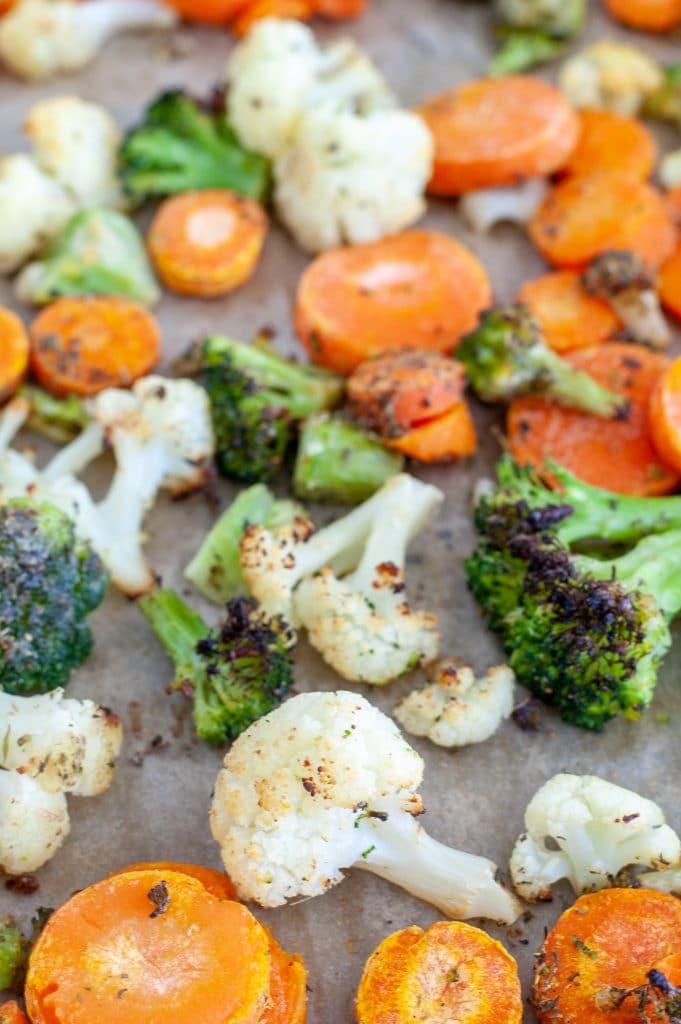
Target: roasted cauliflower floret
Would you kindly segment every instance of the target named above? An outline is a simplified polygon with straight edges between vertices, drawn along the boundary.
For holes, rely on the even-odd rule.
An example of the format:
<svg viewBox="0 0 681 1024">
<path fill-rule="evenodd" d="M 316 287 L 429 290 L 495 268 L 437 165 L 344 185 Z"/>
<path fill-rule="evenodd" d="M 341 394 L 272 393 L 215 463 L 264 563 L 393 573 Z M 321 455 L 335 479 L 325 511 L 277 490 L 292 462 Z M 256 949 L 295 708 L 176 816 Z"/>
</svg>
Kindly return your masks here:
<svg viewBox="0 0 681 1024">
<path fill-rule="evenodd" d="M 662 86 L 664 81 L 663 73 L 657 62 L 641 50 L 628 44 L 606 39 L 595 43 L 568 59 L 562 67 L 559 77 L 559 86 L 573 105 L 579 108 L 601 107 L 623 115 L 635 116 L 639 113 L 646 99 Z"/>
<path fill-rule="evenodd" d="M 63 792 L 51 792 L 41 787 L 34 778 L 16 771 L 0 771 L 0 868 L 11 876 L 34 871 L 43 866 L 60 848 L 70 831 L 70 825 L 66 798 Z"/>
<path fill-rule="evenodd" d="M 61 231 L 75 210 L 74 200 L 59 183 L 43 172 L 32 158 L 22 153 L 0 159 L 0 222 L 2 226 L 2 235 L 0 241 L 0 273 L 10 273 L 17 269 L 32 255 Z"/>
</svg>

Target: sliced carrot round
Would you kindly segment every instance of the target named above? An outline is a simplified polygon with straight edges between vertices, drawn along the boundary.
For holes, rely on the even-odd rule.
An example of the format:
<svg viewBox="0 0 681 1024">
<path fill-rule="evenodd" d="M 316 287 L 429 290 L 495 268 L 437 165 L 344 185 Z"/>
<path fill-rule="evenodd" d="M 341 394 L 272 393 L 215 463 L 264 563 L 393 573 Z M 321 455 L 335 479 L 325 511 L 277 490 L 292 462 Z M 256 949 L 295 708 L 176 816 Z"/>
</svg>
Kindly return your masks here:
<svg viewBox="0 0 681 1024">
<path fill-rule="evenodd" d="M 184 1024 L 195 1020 L 206 1024 L 257 1024 L 265 1007 L 269 989 L 270 955 L 267 935 L 249 911 L 239 903 L 215 898 L 194 877 L 170 871 L 139 871 L 111 877 L 78 893 L 52 915 L 31 953 L 26 982 L 26 1008 L 33 1024 Z"/>
<path fill-rule="evenodd" d="M 14 393 L 27 371 L 29 358 L 29 340 L 27 332 L 20 318 L 10 310 L 4 307 L 0 307 L 0 402 L 4 401 Z"/>
<path fill-rule="evenodd" d="M 633 991 L 647 985 L 647 975 L 652 970 L 661 970 L 672 984 L 681 985 L 681 901 L 671 895 L 642 888 L 612 888 L 581 896 L 560 918 L 546 939 L 535 969 L 533 1003 L 540 1024 L 638 1024 L 646 1020 L 671 1024 L 672 1018 L 649 1004 L 645 1016 L 640 1015 L 639 994 Z M 617 995 L 633 992 L 618 1005 Z"/>
<path fill-rule="evenodd" d="M 522 1017 L 522 1002 L 517 965 L 501 944 L 479 929 L 458 921 L 436 922 L 424 931 L 414 926 L 387 937 L 368 960 L 359 988 L 356 1005 L 357 1020 L 362 1024 L 392 1024 L 408 1021 L 412 1024 L 482 1024 L 520 1024 Z"/>
<path fill-rule="evenodd" d="M 448 462 L 474 454 L 477 448 L 477 437 L 474 424 L 467 404 L 464 400 L 458 402 L 448 411 L 415 427 L 398 438 L 386 440 L 387 444 L 408 457 L 424 463 Z"/>
<path fill-rule="evenodd" d="M 315 12 L 324 17 L 335 19 L 341 19 L 358 17 L 365 9 L 369 0 L 315 0 Z"/>
<path fill-rule="evenodd" d="M 425 121 L 433 136 L 435 144 L 434 170 L 428 191 L 440 195 L 454 195 L 483 188 L 512 184 L 522 179 L 550 174 L 564 166 L 578 140 L 579 130 L 578 116 L 559 91 L 539 79 L 528 76 L 505 76 L 501 78 L 485 78 L 469 82 L 429 100 L 417 111 Z"/>
<path fill-rule="evenodd" d="M 16 1001 L 11 1001 L 0 1004 L 0 1024 L 30 1024 Z"/>
<path fill-rule="evenodd" d="M 660 270 L 658 280 L 658 291 L 660 299 L 666 309 L 681 320 L 681 243 L 679 243 L 673 255 L 663 265 Z"/>
<path fill-rule="evenodd" d="M 483 267 L 470 251 L 452 238 L 436 232 L 412 230 L 376 242 L 333 249 L 316 258 L 303 274 L 298 291 L 295 315 L 297 332 L 314 361 L 343 374 L 349 374 L 364 360 L 387 351 L 409 348 L 449 351 L 477 324 L 479 313 L 491 303 L 491 288 Z"/>
<path fill-rule="evenodd" d="M 585 292 L 578 272 L 566 270 L 550 273 L 525 283 L 518 294 L 517 301 L 527 306 L 540 325 L 546 344 L 559 353 L 594 346 L 610 339 L 622 325 L 617 316 L 607 302 Z"/>
<path fill-rule="evenodd" d="M 559 267 L 582 267 L 598 254 L 611 249 L 628 249 L 636 253 L 651 268 L 657 268 L 673 251 L 676 240 L 676 228 L 661 194 L 649 184 L 629 176 L 609 171 L 599 171 L 591 174 L 568 178 L 551 189 L 533 217 L 529 227 L 531 239 L 548 262 Z"/>
<path fill-rule="evenodd" d="M 681 186 L 668 190 L 665 194 L 665 202 L 669 213 L 677 227 L 681 228 Z"/>
<path fill-rule="evenodd" d="M 348 379 L 346 393 L 355 417 L 363 424 L 374 430 L 383 437 L 398 437 L 416 425 L 445 413 L 462 398 L 465 385 L 465 371 L 463 365 L 441 353 L 427 350 L 406 349 L 396 352 L 390 352 L 361 363 Z"/>
<path fill-rule="evenodd" d="M 660 458 L 653 444 L 648 422 L 648 408 L 653 390 L 668 364 L 667 358 L 640 345 L 615 342 L 566 354 L 565 358 L 576 368 L 589 373 L 600 383 L 629 398 L 630 406 L 627 419 L 608 420 L 553 404 L 538 396 L 526 396 L 513 401 L 508 409 L 507 426 L 509 449 L 519 462 L 543 469 L 547 459 L 554 460 L 585 482 L 620 493 L 644 495 L 664 494 L 675 490 L 681 480 L 679 474 Z"/>
<path fill-rule="evenodd" d="M 681 0 L 605 0 L 605 5 L 614 18 L 623 24 L 639 30 L 655 32 L 665 32 L 671 29 L 681 22 Z"/>
<path fill-rule="evenodd" d="M 255 23 L 263 18 L 272 17 L 287 19 L 308 20 L 315 11 L 313 0 L 248 0 L 230 24 L 231 29 L 238 37 L 247 34 Z"/>
<path fill-rule="evenodd" d="M 73 394 L 88 396 L 110 387 L 127 387 L 154 367 L 160 357 L 160 332 L 154 317 L 141 305 L 124 297 L 64 297 L 48 306 L 35 318 L 30 327 L 31 353 L 30 361 L 31 369 L 45 389 L 58 396 Z"/>
<path fill-rule="evenodd" d="M 161 279 L 167 287 L 181 294 L 203 297 L 216 297 L 234 290 L 250 278 L 254 271 L 264 243 L 268 222 L 264 209 L 254 200 L 239 196 L 230 191 L 217 189 L 183 193 L 165 200 L 161 205 L 152 223 L 148 237 L 149 251 Z"/>
<path fill-rule="evenodd" d="M 229 20 L 237 15 L 241 9 L 247 5 L 250 0 L 164 0 L 188 21 L 216 25 L 225 25 Z"/>
<path fill-rule="evenodd" d="M 269 939 L 271 956 L 269 997 L 266 1008 L 261 1018 L 260 1024 L 305 1024 L 307 997 L 307 974 L 302 958 L 296 954 L 292 955 L 283 950 L 267 927 L 263 927 Z"/>
<path fill-rule="evenodd" d="M 170 871 L 186 875 L 202 883 L 205 889 L 213 896 L 220 899 L 233 900 L 238 900 L 236 888 L 229 877 L 223 872 L 203 866 L 184 863 L 164 862 L 142 862 L 131 865 L 117 871 L 110 877 L 141 871 L 152 871 L 159 872 Z"/>
<path fill-rule="evenodd" d="M 651 397 L 649 412 L 650 427 L 654 444 L 660 456 L 671 466 L 681 473 L 681 358 L 677 358 L 666 370 L 658 380 Z"/>
<path fill-rule="evenodd" d="M 578 142 L 563 170 L 568 175 L 582 175 L 600 171 L 614 171 L 624 173 L 643 181 L 651 175 L 656 163 L 657 148 L 654 137 L 640 120 L 603 109 L 583 109 L 579 111 L 580 131 Z"/>
</svg>

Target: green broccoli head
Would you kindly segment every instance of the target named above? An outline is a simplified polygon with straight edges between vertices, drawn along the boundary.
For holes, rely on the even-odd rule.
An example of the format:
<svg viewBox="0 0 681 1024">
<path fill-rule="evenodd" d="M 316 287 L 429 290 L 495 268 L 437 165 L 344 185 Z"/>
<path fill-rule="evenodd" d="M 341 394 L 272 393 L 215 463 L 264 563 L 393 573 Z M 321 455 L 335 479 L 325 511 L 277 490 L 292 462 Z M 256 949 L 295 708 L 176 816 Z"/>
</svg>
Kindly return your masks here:
<svg viewBox="0 0 681 1024">
<path fill-rule="evenodd" d="M 488 74 L 495 75 L 516 74 L 553 60 L 564 52 L 566 45 L 564 40 L 535 29 L 511 28 L 502 26 L 496 31 L 501 40 L 501 45 L 488 66 Z"/>
<path fill-rule="evenodd" d="M 668 121 L 681 127 L 681 63 L 664 67 L 664 82 L 658 89 L 646 98 L 644 109 L 644 114 L 649 117 Z"/>
<path fill-rule="evenodd" d="M 244 150 L 221 111 L 214 113 L 203 111 L 198 103 L 180 91 L 171 91 L 163 94 L 148 107 L 143 123 L 128 134 L 123 143 L 119 156 L 121 178 L 127 194 L 137 202 L 149 197 L 170 195 L 193 190 L 214 188 L 231 190 L 239 194 L 263 200 L 269 188 L 269 162 L 263 156 Z"/>
<path fill-rule="evenodd" d="M 99 558 L 87 543 L 76 536 L 73 522 L 59 510 L 49 504 L 15 500 L 0 509 L 0 690 L 21 695 L 48 691 L 67 683 L 72 670 L 88 656 L 92 646 L 92 635 L 85 618 L 103 601 L 108 585 L 108 576 Z"/>
<path fill-rule="evenodd" d="M 566 39 L 574 36 L 581 31 L 586 17 L 586 0 L 495 0 L 495 13 L 501 24 L 523 29 L 531 29 L 559 39 Z"/>
<path fill-rule="evenodd" d="M 28 945 L 15 919 L 11 915 L 0 918 L 0 991 L 14 989 L 24 967 L 28 951 Z"/>
<path fill-rule="evenodd" d="M 194 698 L 193 716 L 198 736 L 210 744 L 221 744 L 236 737 L 257 719 L 272 710 L 284 697 L 293 683 L 292 656 L 293 636 L 282 618 L 265 618 L 253 599 L 235 598 L 228 602 L 224 622 L 215 631 L 171 589 L 158 589 L 144 596 L 139 603 L 142 612 L 174 662 L 175 676 L 173 686 Z"/>
</svg>

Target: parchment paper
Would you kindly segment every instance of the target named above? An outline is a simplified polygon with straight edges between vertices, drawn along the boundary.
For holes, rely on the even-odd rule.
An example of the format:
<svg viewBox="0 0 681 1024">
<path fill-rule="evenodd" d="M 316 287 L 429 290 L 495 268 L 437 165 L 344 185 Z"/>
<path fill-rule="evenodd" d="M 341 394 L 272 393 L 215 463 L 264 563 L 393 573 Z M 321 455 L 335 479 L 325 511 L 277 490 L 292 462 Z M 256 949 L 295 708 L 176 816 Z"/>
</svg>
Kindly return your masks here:
<svg viewBox="0 0 681 1024">
<path fill-rule="evenodd" d="M 0 912 L 13 911 L 26 924 L 37 905 L 57 906 L 75 890 L 130 862 L 167 859 L 220 866 L 218 850 L 209 833 L 207 810 L 222 754 L 195 741 L 187 701 L 165 695 L 172 667 L 134 604 L 112 591 L 92 620 L 97 643 L 89 661 L 75 673 L 68 694 L 100 700 L 120 713 L 126 729 L 125 744 L 113 787 L 103 798 L 70 801 L 72 833 L 62 850 L 39 874 L 41 890 L 32 896 L 13 896 L 0 885 Z M 434 836 L 457 847 L 493 858 L 504 870 L 528 800 L 545 780 L 559 770 L 603 775 L 658 801 L 676 830 L 681 829 L 680 805 L 681 637 L 667 659 L 651 713 L 640 723 L 616 721 L 598 736 L 562 724 L 554 713 L 543 709 L 540 732 L 527 734 L 509 721 L 490 742 L 454 753 L 422 741 L 411 741 L 426 759 L 424 824 Z M 353 1019 L 353 998 L 365 959 L 385 934 L 414 923 L 427 926 L 439 913 L 369 874 L 357 871 L 328 895 L 262 914 L 286 948 L 302 952 L 309 969 L 309 1024 L 349 1024 Z M 20 127 L 24 112 L 46 95 L 75 93 L 108 106 L 125 127 L 137 122 L 146 103 L 165 87 L 183 86 L 200 95 L 220 81 L 231 40 L 220 30 L 185 28 L 172 35 L 120 39 L 110 44 L 101 58 L 84 73 L 33 87 L 0 77 L 0 148 L 8 153 L 24 147 Z M 451 0 L 372 0 L 370 12 L 357 24 L 319 30 L 328 38 L 350 32 L 369 50 L 407 106 L 432 93 L 482 73 L 491 52 L 487 5 L 456 3 Z M 466 465 L 416 472 L 446 490 L 447 498 L 439 521 L 413 544 L 408 585 L 415 600 L 441 613 L 443 652 L 459 656 L 482 670 L 500 660 L 500 652 L 466 588 L 461 562 L 473 545 L 468 506 L 472 483 L 491 471 L 499 449 L 495 433 L 500 417 L 476 406 L 482 447 Z M 306 257 L 274 226 L 256 276 L 232 297 L 214 302 L 165 297 L 159 311 L 164 333 L 164 366 L 194 338 L 210 331 L 247 339 L 266 324 L 275 328 L 282 352 L 300 352 L 291 325 L 291 304 Z M 450 233 L 471 246 L 489 271 L 497 300 L 509 301 L 524 280 L 542 271 L 543 263 L 520 231 L 506 226 L 481 239 L 465 230 L 452 202 L 433 203 L 424 224 Z M 150 557 L 166 584 L 178 586 L 208 614 L 216 614 L 183 583 L 181 572 L 214 519 L 207 501 L 199 495 L 175 504 L 162 498 L 148 521 Z M 533 957 L 545 932 L 573 896 L 559 886 L 552 904 L 531 909 L 530 919 L 510 929 L 489 928 L 518 958 L 527 995 Z M 615 27 L 593 3 L 587 39 L 609 35 L 634 40 L 668 61 L 679 58 L 679 43 L 642 37 Z M 297 667 L 298 689 L 341 689 L 344 685 L 303 643 Z M 357 688 L 389 713 L 397 698 L 423 679 L 418 675 L 382 689 Z M 221 482 L 218 492 L 223 506 L 237 491 Z M 139 756 L 157 736 L 163 744 L 149 756 Z M 11 289 L 1 284 L 0 302 L 11 302 Z M 322 508 L 316 520 L 326 522 L 332 511 Z"/>
</svg>

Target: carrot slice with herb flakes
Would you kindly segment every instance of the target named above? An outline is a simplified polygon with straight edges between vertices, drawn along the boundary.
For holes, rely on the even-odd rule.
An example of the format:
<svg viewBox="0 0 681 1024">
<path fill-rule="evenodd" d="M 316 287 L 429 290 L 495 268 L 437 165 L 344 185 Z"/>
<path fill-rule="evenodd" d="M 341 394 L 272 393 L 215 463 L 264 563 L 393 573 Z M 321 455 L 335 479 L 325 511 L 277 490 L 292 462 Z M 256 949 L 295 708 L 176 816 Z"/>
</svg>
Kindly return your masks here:
<svg viewBox="0 0 681 1024">
<path fill-rule="evenodd" d="M 640 120 L 603 109 L 584 109 L 579 111 L 580 131 L 578 142 L 563 170 L 565 174 L 576 176 L 601 171 L 614 171 L 627 174 L 643 182 L 652 174 L 656 161 L 657 149 L 654 137 Z"/>
<path fill-rule="evenodd" d="M 660 299 L 665 308 L 677 318 L 681 320 L 681 242 L 671 257 L 661 267 L 658 280 L 658 291 Z"/>
<path fill-rule="evenodd" d="M 346 393 L 354 416 L 361 424 L 374 430 L 384 438 L 398 437 L 417 425 L 445 413 L 462 398 L 465 385 L 465 371 L 463 365 L 439 352 L 405 349 L 397 352 L 389 352 L 360 364 L 349 378 Z"/>
<path fill-rule="evenodd" d="M 270 957 L 268 935 L 242 904 L 213 897 L 197 879 L 171 871 L 127 872 L 103 881 L 77 893 L 50 917 L 30 956 L 26 984 L 26 1005 L 32 1024 L 160 1024 L 182 1024 L 199 1020 L 204 1024 L 256 1024 L 262 1017 L 269 991 Z"/>
<path fill-rule="evenodd" d="M 558 267 L 579 268 L 601 253 L 613 249 L 634 251 L 651 268 L 656 268 L 670 256 L 676 244 L 676 227 L 662 195 L 650 185 L 631 176 L 611 171 L 599 171 L 588 175 L 569 177 L 551 189 L 539 207 L 529 225 L 530 238 L 548 262 Z"/>
<path fill-rule="evenodd" d="M 128 387 L 138 378 L 148 374 L 160 357 L 160 332 L 155 318 L 140 304 L 121 297 L 64 297 L 49 305 L 35 318 L 30 327 L 31 354 L 30 359 L 31 370 L 45 389 L 58 396 L 73 394 L 88 396 L 110 387 Z"/>
<path fill-rule="evenodd" d="M 628 398 L 630 403 L 627 417 L 620 420 L 604 420 L 592 415 L 554 405 L 539 396 L 528 396 L 514 400 L 507 411 L 508 448 L 520 464 L 531 464 L 541 471 L 547 459 L 553 459 L 583 481 L 620 493 L 645 496 L 668 493 L 675 490 L 681 480 L 680 475 L 661 458 L 654 447 L 648 421 L 648 408 L 653 390 L 668 364 L 667 358 L 640 345 L 615 342 L 566 354 L 565 358 L 577 369 L 590 373 L 599 383 Z"/>
<path fill-rule="evenodd" d="M 477 448 L 477 437 L 474 424 L 467 403 L 462 399 L 445 413 L 414 427 L 410 431 L 395 439 L 385 440 L 388 446 L 415 460 L 425 463 L 449 462 L 474 454 Z"/>
<path fill-rule="evenodd" d="M 518 294 L 517 301 L 528 307 L 530 311 L 539 324 L 546 344 L 555 351 L 561 353 L 594 346 L 610 339 L 622 325 L 612 308 L 604 301 L 587 293 L 581 282 L 580 275 L 574 271 L 556 271 L 525 283 Z"/>
<path fill-rule="evenodd" d="M 654 444 L 659 454 L 668 464 L 681 473 L 681 358 L 677 358 L 660 377 L 652 393 L 649 410 L 649 422 Z"/>
<path fill-rule="evenodd" d="M 582 896 L 560 918 L 546 939 L 535 969 L 533 1002 L 540 1024 L 564 1024 L 569 1021 L 585 1024 L 639 1024 L 643 1021 L 671 1024 L 678 1018 L 667 1013 L 660 994 L 649 981 L 649 971 L 660 971 L 671 984 L 679 986 L 681 981 L 681 901 L 671 895 L 642 888 L 613 888 Z"/>
<path fill-rule="evenodd" d="M 313 260 L 303 275 L 298 290 L 295 315 L 296 328 L 313 361 L 342 374 L 349 374 L 364 360 L 390 350 L 414 348 L 449 352 L 477 322 L 479 313 L 491 303 L 491 288 L 483 267 L 470 251 L 452 238 L 436 232 L 411 230 L 375 242 L 332 249 Z"/>
<path fill-rule="evenodd" d="M 671 29 L 681 22 L 681 0 L 605 0 L 605 5 L 611 15 L 620 22 L 630 27 L 644 31 L 657 32 L 665 32 Z"/>
<path fill-rule="evenodd" d="M 449 196 L 488 187 L 515 184 L 518 180 L 550 174 L 564 167 L 579 137 L 579 121 L 576 113 L 558 90 L 533 76 L 509 76 L 501 78 L 485 78 L 466 83 L 448 92 L 431 98 L 417 110 L 432 133 L 435 144 L 434 168 L 429 190 L 433 194 Z"/>
<path fill-rule="evenodd" d="M 115 877 L 133 872 L 145 871 L 164 872 L 172 872 L 186 875 L 199 881 L 210 894 L 216 898 L 228 900 L 238 900 L 236 888 L 229 877 L 223 872 L 199 865 L 162 861 L 164 862 L 143 862 L 130 865 L 113 873 L 110 877 Z"/>
<path fill-rule="evenodd" d="M 16 1001 L 10 1002 L 6 1002 L 0 1005 L 0 1024 L 30 1024 Z"/>
<path fill-rule="evenodd" d="M 22 322 L 16 314 L 4 307 L 0 307 L 0 402 L 4 401 L 14 393 L 27 371 L 29 359 L 29 338 Z"/>
<path fill-rule="evenodd" d="M 307 973 L 301 957 L 296 954 L 291 956 L 280 946 L 268 928 L 263 926 L 270 943 L 271 964 L 269 997 L 267 1005 L 261 1019 L 260 1024 L 305 1024 L 307 997 Z"/>
<path fill-rule="evenodd" d="M 230 191 L 217 189 L 189 192 L 169 198 L 162 203 L 152 223 L 147 240 L 150 254 L 162 281 L 169 288 L 181 294 L 202 297 L 217 297 L 237 288 L 252 276 L 264 244 L 268 223 L 264 209 L 254 200 L 238 196 Z"/>
<path fill-rule="evenodd" d="M 425 930 L 413 926 L 385 938 L 368 960 L 359 987 L 356 1003 L 356 1016 L 359 1024 L 452 1024 L 520 1024 L 522 1017 L 522 1000 L 516 963 L 501 945 L 481 930 L 460 921 L 436 922 Z"/>
</svg>

